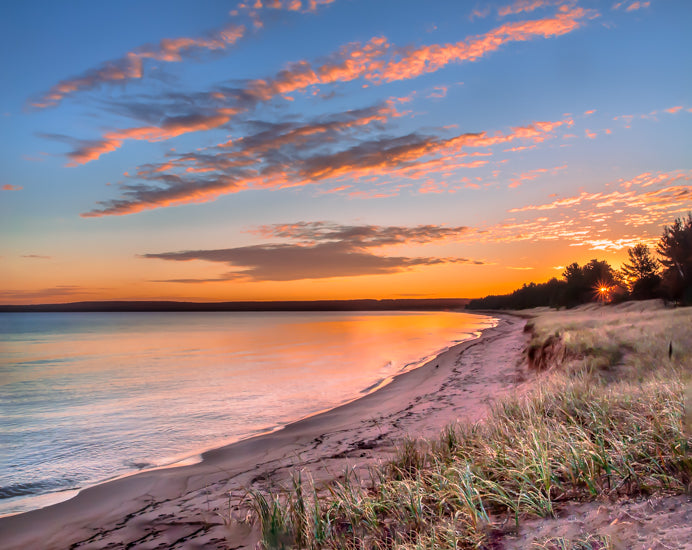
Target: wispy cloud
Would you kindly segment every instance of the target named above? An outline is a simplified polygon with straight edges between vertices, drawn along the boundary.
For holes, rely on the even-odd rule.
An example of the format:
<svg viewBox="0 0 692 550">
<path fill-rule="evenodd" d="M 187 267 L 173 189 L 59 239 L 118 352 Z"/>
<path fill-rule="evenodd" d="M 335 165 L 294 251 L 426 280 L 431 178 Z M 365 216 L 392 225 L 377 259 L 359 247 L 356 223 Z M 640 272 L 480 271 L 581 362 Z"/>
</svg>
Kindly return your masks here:
<svg viewBox="0 0 692 550">
<path fill-rule="evenodd" d="M 226 264 L 235 270 L 213 279 L 176 279 L 168 282 L 190 283 L 209 282 L 241 279 L 252 281 L 287 281 L 386 274 L 408 271 L 418 267 L 454 263 L 467 263 L 482 265 L 484 261 L 461 258 L 385 256 L 376 254 L 370 249 L 402 244 L 423 244 L 444 239 L 454 238 L 468 231 L 468 227 L 421 226 L 407 227 L 385 226 L 348 226 L 322 222 L 301 222 L 260 227 L 255 232 L 261 236 L 287 239 L 292 242 L 263 244 L 225 249 L 201 250 L 144 254 L 143 258 L 177 261 L 201 260 Z"/>
<path fill-rule="evenodd" d="M 21 186 L 10 184 L 3 184 L 1 188 L 4 191 L 18 191 L 23 189 L 23 187 Z"/>
<path fill-rule="evenodd" d="M 81 141 L 80 147 L 66 154 L 70 160 L 67 166 L 74 166 L 87 163 L 97 159 L 102 155 L 120 148 L 125 140 L 142 140 L 152 142 L 165 140 L 188 133 L 217 128 L 229 122 L 234 112 L 230 109 L 219 109 L 218 111 L 207 114 L 196 113 L 191 115 L 166 118 L 159 125 L 136 127 L 119 130 L 115 130 L 108 132 L 100 139 L 88 141 Z"/>
<path fill-rule="evenodd" d="M 554 175 L 566 168 L 566 165 L 552 168 L 539 168 L 530 170 L 512 178 L 509 185 L 510 188 L 514 188 L 518 187 L 527 181 L 531 181 L 543 175 L 550 174 Z"/>
<path fill-rule="evenodd" d="M 498 8 L 498 16 L 503 17 L 524 12 L 531 12 L 537 9 L 552 6 L 563 2 L 552 0 L 517 0 L 509 5 Z"/>
<path fill-rule="evenodd" d="M 391 102 L 379 106 L 336 114 L 303 125 L 292 123 L 253 123 L 260 131 L 203 151 L 174 154 L 164 163 L 141 166 L 133 176 L 144 183 L 122 185 L 122 198 L 99 203 L 100 207 L 82 215 L 86 217 L 127 214 L 150 208 L 211 200 L 220 195 L 250 188 L 277 188 L 315 184 L 326 180 L 339 181 L 347 178 L 349 184 L 365 178 L 399 177 L 414 180 L 424 172 L 428 174 L 482 166 L 487 160 L 464 161 L 470 150 L 510 143 L 516 140 L 538 143 L 550 138 L 558 127 L 572 125 L 572 120 L 539 121 L 504 132 L 477 132 L 460 134 L 449 138 L 413 133 L 397 136 L 387 134 L 372 137 L 371 132 L 383 129 L 387 121 L 401 115 Z M 391 194 L 379 189 L 377 195 Z M 353 189 L 350 193 L 362 193 Z"/>
<path fill-rule="evenodd" d="M 21 255 L 22 258 L 31 259 L 47 260 L 52 258 L 51 256 L 43 255 L 31 254 Z"/>
<path fill-rule="evenodd" d="M 203 115 L 189 113 L 190 105 L 196 105 L 199 110 L 238 113 L 251 111 L 259 102 L 267 102 L 277 97 L 289 98 L 292 93 L 312 89 L 315 94 L 320 86 L 352 81 L 361 78 L 369 82 L 380 84 L 409 79 L 437 71 L 452 63 L 474 62 L 510 43 L 564 35 L 581 27 L 585 21 L 598 15 L 596 11 L 562 6 L 554 16 L 540 19 L 506 23 L 485 34 L 474 36 L 454 44 L 435 44 L 416 47 L 395 47 L 384 37 L 375 37 L 364 43 L 348 43 L 316 64 L 304 60 L 291 63 L 270 78 L 252 80 L 237 88 L 219 87 L 214 91 L 187 96 L 179 95 L 178 100 L 171 103 L 171 96 L 162 98 L 163 103 L 147 105 L 137 104 L 129 108 L 130 113 L 148 116 L 155 112 L 163 122 L 182 116 L 181 111 L 190 117 Z M 99 139 L 86 141 L 84 148 L 70 153 L 70 165 L 88 162 L 120 147 L 125 139 L 152 139 L 138 136 L 153 136 L 156 141 L 180 135 L 158 124 L 159 131 L 152 127 L 108 131 Z M 209 128 L 219 127 L 210 124 Z"/>
<path fill-rule="evenodd" d="M 482 7 L 475 7 L 469 16 L 469 20 L 472 21 L 475 19 L 482 19 L 486 17 L 490 14 L 491 10 L 489 6 Z"/>
<path fill-rule="evenodd" d="M 435 87 L 433 92 L 430 93 L 427 97 L 427 98 L 436 99 L 440 99 L 445 98 L 450 87 L 442 85 L 441 86 L 437 86 Z"/>
<path fill-rule="evenodd" d="M 391 59 L 379 66 L 373 66 L 366 78 L 378 82 L 388 82 L 413 78 L 428 73 L 434 72 L 451 63 L 475 61 L 497 50 L 507 43 L 528 41 L 539 38 L 549 38 L 567 34 L 581 27 L 584 21 L 598 16 L 597 11 L 580 8 L 564 8 L 557 12 L 554 16 L 541 19 L 506 23 L 484 34 L 475 36 L 453 44 L 438 44 L 408 49 L 397 49 L 397 59 Z"/>
<path fill-rule="evenodd" d="M 105 62 L 99 66 L 88 70 L 74 77 L 60 81 L 47 92 L 37 99 L 29 102 L 30 107 L 41 109 L 56 106 L 67 97 L 76 93 L 96 88 L 102 85 L 121 84 L 142 78 L 144 74 L 144 65 L 143 61 L 147 59 L 165 62 L 179 62 L 201 50 L 223 50 L 243 37 L 245 30 L 244 26 L 230 25 L 222 30 L 212 33 L 207 37 L 190 38 L 184 37 L 171 39 L 167 38 L 163 39 L 156 45 L 145 45 L 133 51 L 128 52 L 121 58 Z"/>
<path fill-rule="evenodd" d="M 635 11 L 641 9 L 647 8 L 651 5 L 649 1 L 644 2 L 636 1 L 630 4 L 630 5 L 624 10 L 628 12 Z"/>
</svg>

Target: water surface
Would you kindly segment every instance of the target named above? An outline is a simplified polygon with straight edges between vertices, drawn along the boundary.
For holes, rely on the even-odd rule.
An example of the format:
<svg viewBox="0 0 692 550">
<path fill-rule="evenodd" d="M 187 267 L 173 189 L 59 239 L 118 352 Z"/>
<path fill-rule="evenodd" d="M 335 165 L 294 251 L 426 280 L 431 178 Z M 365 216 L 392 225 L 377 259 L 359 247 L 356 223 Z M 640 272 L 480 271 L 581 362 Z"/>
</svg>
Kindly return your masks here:
<svg viewBox="0 0 692 550">
<path fill-rule="evenodd" d="M 462 313 L 441 312 L 305 313 L 189 312 L 139 313 L 30 313 L 0 314 L 0 515 L 28 510 L 67 496 L 69 491 L 144 468 L 165 465 L 349 401 L 404 369 L 410 368 L 455 342 L 467 340 L 494 322 L 490 318 Z"/>
</svg>

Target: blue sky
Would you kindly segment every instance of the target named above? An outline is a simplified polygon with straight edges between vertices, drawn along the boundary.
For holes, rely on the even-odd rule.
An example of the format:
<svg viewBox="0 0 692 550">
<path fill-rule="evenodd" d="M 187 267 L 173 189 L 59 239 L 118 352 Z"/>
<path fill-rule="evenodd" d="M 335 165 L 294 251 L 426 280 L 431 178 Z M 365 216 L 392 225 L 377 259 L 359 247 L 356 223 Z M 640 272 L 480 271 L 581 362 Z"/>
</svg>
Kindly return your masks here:
<svg viewBox="0 0 692 550">
<path fill-rule="evenodd" d="M 88 299 L 185 299 L 204 300 L 436 296 L 474 296 L 510 290 L 523 282 L 558 276 L 564 264 L 597 257 L 618 265 L 635 242 L 654 243 L 664 225 L 691 209 L 692 49 L 692 3 L 660 0 L 615 2 L 540 0 L 488 2 L 324 1 L 277 0 L 258 2 L 26 2 L 3 5 L 0 20 L 0 60 L 5 77 L 1 100 L 0 206 L 2 303 L 55 302 Z"/>
</svg>

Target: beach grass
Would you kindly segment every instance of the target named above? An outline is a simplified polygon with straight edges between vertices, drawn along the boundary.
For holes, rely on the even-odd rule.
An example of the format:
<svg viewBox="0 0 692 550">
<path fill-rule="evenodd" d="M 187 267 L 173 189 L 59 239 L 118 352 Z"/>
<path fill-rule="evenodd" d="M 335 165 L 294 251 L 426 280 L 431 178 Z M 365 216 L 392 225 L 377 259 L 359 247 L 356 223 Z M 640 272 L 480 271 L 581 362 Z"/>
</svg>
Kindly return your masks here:
<svg viewBox="0 0 692 550">
<path fill-rule="evenodd" d="M 491 548 L 495 541 L 517 530 L 524 519 L 555 517 L 566 503 L 684 493 L 690 490 L 692 478 L 692 427 L 685 402 L 692 373 L 692 308 L 668 309 L 656 304 L 631 303 L 615 307 L 587 307 L 561 312 L 530 312 L 528 356 L 535 368 L 544 369 L 530 389 L 497 400 L 483 422 L 451 425 L 435 440 L 403 440 L 394 458 L 362 480 L 350 473 L 319 488 L 296 471 L 290 488 L 271 494 L 256 492 L 249 494 L 261 528 L 264 548 L 430 549 Z M 578 539 L 552 538 L 536 542 L 535 548 L 603 549 L 612 547 L 607 537 L 589 533 Z"/>
</svg>

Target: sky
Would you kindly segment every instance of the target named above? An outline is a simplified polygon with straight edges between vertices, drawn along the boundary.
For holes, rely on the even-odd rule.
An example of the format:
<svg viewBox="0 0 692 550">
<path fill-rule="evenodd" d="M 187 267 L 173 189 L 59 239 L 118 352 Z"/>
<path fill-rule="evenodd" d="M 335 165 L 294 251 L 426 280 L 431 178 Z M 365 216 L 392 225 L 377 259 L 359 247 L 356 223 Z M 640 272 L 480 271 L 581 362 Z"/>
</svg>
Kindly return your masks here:
<svg viewBox="0 0 692 550">
<path fill-rule="evenodd" d="M 501 0 L 497 2 L 450 0 L 297 0 L 60 2 L 27 0 L 0 5 L 0 140 L 0 304 L 55 303 L 88 300 L 256 300 L 471 297 L 508 292 L 526 282 L 559 277 L 566 264 L 598 258 L 619 266 L 634 243 L 655 244 L 665 226 L 692 209 L 692 1 Z"/>
</svg>

